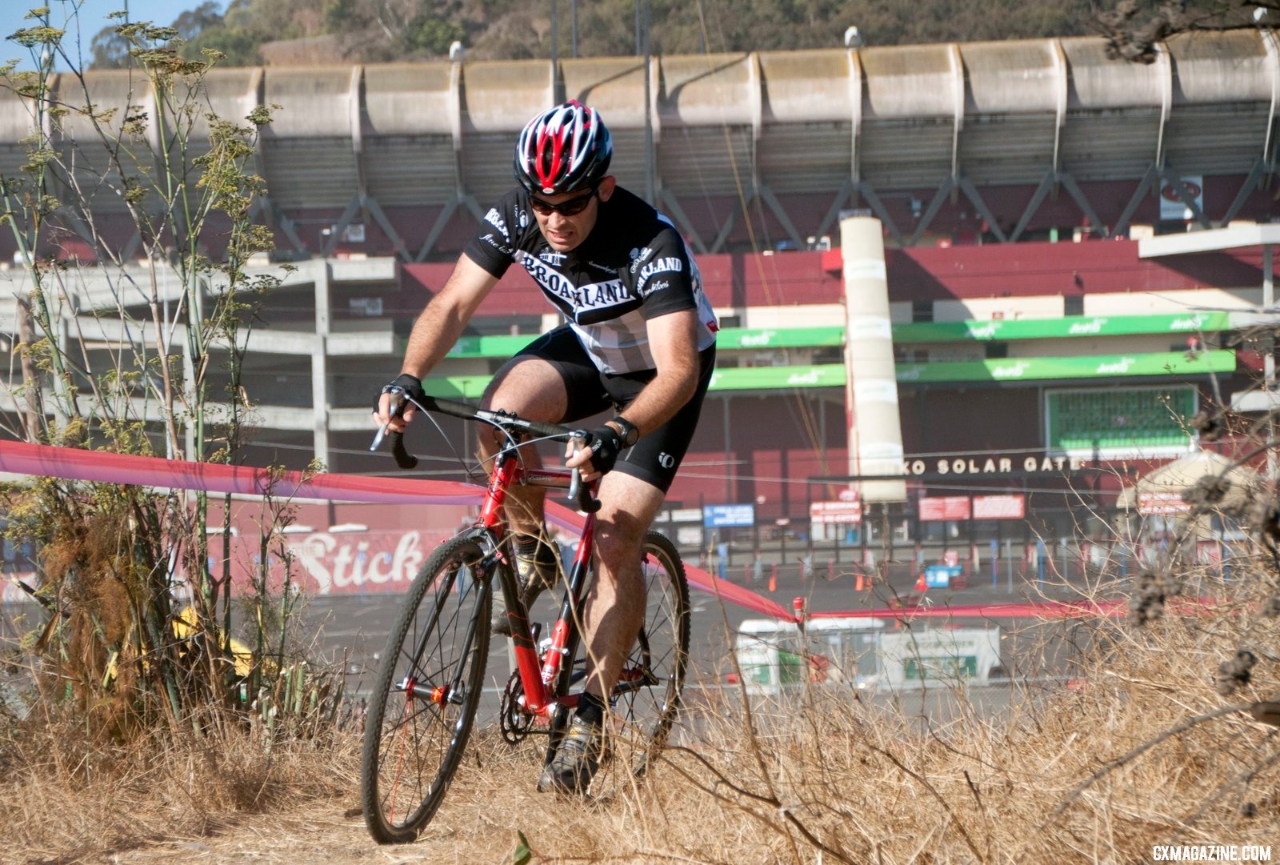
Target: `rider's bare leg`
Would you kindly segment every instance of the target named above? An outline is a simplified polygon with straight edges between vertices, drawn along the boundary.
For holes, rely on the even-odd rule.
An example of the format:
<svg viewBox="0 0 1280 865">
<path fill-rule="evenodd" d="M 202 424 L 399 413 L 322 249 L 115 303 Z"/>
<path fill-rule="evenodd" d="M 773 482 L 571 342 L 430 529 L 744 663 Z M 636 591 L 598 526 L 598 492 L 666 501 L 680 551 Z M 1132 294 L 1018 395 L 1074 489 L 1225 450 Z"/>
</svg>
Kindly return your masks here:
<svg viewBox="0 0 1280 865">
<path fill-rule="evenodd" d="M 504 367 L 491 382 L 481 401 L 485 408 L 513 412 L 528 420 L 556 423 L 562 419 L 567 409 L 567 394 L 560 373 L 547 361 L 537 358 L 525 358 Z M 541 530 L 545 495 L 545 489 L 529 485 L 517 485 L 508 488 L 506 510 L 508 523 L 517 534 L 535 535 Z M 499 437 L 481 430 L 478 437 L 480 457 L 487 462 L 500 449 Z M 542 464 L 535 447 L 521 449 L 525 467 L 538 468 Z"/>
<path fill-rule="evenodd" d="M 626 658 L 643 623 L 646 603 L 646 593 L 641 558 L 644 535 L 666 496 L 659 488 L 634 476 L 612 471 L 601 480 L 599 494 L 602 507 L 598 513 L 595 531 L 596 576 L 585 601 L 583 630 L 587 648 L 587 691 L 603 699 L 616 684 Z"/>
</svg>

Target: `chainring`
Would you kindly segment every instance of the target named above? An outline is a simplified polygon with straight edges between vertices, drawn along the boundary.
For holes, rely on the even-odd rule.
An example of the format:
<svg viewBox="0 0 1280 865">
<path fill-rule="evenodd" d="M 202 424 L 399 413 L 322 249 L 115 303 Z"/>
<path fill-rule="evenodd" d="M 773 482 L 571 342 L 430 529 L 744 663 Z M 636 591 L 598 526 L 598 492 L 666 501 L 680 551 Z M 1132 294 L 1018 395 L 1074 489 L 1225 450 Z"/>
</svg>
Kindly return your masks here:
<svg viewBox="0 0 1280 865">
<path fill-rule="evenodd" d="M 516 744 L 523 741 L 530 733 L 536 717 L 532 714 L 524 711 L 522 707 L 523 687 L 518 669 L 510 677 L 504 690 L 499 715 L 502 737 L 508 744 Z"/>
</svg>

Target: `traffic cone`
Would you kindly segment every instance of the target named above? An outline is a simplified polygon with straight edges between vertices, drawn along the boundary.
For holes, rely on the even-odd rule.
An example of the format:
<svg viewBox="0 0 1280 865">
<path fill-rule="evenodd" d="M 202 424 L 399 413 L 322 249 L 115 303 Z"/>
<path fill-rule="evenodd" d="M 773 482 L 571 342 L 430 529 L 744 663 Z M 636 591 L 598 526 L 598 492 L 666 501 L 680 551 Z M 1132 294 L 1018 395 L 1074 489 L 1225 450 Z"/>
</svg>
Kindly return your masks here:
<svg viewBox="0 0 1280 865">
<path fill-rule="evenodd" d="M 925 574 L 922 571 L 919 575 L 915 585 L 915 591 L 920 592 L 924 592 L 927 590 L 927 586 Z"/>
<path fill-rule="evenodd" d="M 864 589 L 864 581 L 862 573 L 858 572 L 856 575 L 856 579 L 855 590 L 861 593 Z"/>
<path fill-rule="evenodd" d="M 768 585 L 768 591 L 772 592 L 776 591 L 777 585 L 777 566 L 776 564 L 772 567 Z"/>
</svg>

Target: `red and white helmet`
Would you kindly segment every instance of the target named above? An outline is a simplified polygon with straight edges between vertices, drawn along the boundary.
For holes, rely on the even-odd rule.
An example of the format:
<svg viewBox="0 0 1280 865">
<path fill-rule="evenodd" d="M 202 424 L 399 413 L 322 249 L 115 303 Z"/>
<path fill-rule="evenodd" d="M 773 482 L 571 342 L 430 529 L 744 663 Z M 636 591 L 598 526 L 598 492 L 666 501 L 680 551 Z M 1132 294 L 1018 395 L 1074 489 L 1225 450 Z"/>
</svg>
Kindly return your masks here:
<svg viewBox="0 0 1280 865">
<path fill-rule="evenodd" d="M 533 118 L 522 131 L 517 144 L 514 163 L 515 178 L 528 190 L 548 195 L 571 192 L 593 187 L 607 174 L 612 154 L 611 135 L 597 112 L 574 99 Z"/>
</svg>

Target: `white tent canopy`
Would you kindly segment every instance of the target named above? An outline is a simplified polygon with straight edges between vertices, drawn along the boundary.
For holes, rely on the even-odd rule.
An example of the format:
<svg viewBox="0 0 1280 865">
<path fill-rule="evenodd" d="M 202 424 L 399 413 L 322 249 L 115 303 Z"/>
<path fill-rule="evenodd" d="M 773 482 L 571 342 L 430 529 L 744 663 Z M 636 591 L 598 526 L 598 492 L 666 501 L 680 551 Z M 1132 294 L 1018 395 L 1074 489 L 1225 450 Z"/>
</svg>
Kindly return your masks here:
<svg viewBox="0 0 1280 865">
<path fill-rule="evenodd" d="M 1247 499 L 1248 490 L 1262 483 L 1259 474 L 1248 466 L 1234 465 L 1234 461 L 1212 451 L 1200 450 L 1155 469 L 1142 477 L 1132 486 L 1125 488 L 1117 499 L 1117 507 L 1124 509 L 1139 509 L 1144 499 L 1164 499 L 1172 503 L 1176 501 L 1173 497 L 1192 487 L 1202 478 L 1222 477 L 1227 483 L 1228 488 L 1222 504 L 1229 507 L 1241 504 Z"/>
</svg>

